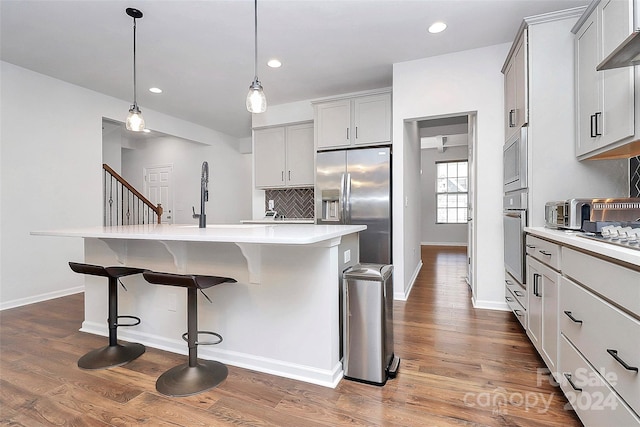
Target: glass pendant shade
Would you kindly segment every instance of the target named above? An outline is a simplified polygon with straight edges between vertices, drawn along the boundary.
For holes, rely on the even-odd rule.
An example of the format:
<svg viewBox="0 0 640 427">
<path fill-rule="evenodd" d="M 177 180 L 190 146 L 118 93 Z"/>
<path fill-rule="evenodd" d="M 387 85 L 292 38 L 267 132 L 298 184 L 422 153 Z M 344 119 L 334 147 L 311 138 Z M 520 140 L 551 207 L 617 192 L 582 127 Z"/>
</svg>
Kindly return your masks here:
<svg viewBox="0 0 640 427">
<path fill-rule="evenodd" d="M 252 113 L 262 113 L 266 111 L 267 105 L 267 101 L 262 86 L 256 78 L 249 88 L 249 91 L 247 96 L 246 101 L 247 110 Z"/>
<path fill-rule="evenodd" d="M 129 115 L 127 116 L 126 123 L 126 130 L 138 132 L 145 130 L 145 124 L 144 119 L 140 110 L 137 105 L 132 105 L 129 111 Z"/>
</svg>

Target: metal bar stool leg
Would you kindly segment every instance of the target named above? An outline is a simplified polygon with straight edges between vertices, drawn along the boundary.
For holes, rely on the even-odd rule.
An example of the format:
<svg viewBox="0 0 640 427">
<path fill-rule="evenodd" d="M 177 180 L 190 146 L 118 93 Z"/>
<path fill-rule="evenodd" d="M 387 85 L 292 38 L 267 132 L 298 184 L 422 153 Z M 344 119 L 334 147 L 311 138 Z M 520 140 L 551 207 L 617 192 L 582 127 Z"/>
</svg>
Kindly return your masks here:
<svg viewBox="0 0 640 427">
<path fill-rule="evenodd" d="M 197 288 L 187 288 L 188 302 L 187 306 L 188 326 L 187 339 L 189 351 L 189 358 L 188 363 L 182 364 L 168 370 L 157 379 L 156 386 L 157 391 L 165 395 L 177 397 L 190 396 L 214 388 L 225 380 L 229 374 L 226 366 L 220 362 L 208 360 L 197 360 L 197 339 L 198 335 L 197 316 Z"/>
<path fill-rule="evenodd" d="M 89 352 L 80 358 L 77 363 L 80 368 L 93 370 L 110 368 L 123 365 L 135 359 L 144 353 L 145 349 L 144 345 L 137 343 L 129 343 L 119 344 L 117 338 L 118 316 L 118 307 L 117 278 L 113 277 L 108 277 L 108 291 L 109 295 L 108 304 L 108 311 L 109 345 Z M 125 317 L 133 318 L 133 316 L 120 316 Z"/>
</svg>

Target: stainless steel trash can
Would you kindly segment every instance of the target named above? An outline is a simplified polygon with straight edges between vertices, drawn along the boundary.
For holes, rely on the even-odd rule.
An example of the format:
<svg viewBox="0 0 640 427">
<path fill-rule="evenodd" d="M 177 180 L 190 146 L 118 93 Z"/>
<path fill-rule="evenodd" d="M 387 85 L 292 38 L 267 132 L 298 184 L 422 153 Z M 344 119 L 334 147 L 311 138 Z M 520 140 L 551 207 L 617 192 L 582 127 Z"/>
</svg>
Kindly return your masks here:
<svg viewBox="0 0 640 427">
<path fill-rule="evenodd" d="M 357 264 L 343 273 L 344 335 L 344 347 L 345 351 L 343 363 L 345 378 L 378 385 L 384 385 L 389 377 L 395 377 L 400 361 L 394 354 L 393 337 L 393 266 L 376 264 Z"/>
</svg>

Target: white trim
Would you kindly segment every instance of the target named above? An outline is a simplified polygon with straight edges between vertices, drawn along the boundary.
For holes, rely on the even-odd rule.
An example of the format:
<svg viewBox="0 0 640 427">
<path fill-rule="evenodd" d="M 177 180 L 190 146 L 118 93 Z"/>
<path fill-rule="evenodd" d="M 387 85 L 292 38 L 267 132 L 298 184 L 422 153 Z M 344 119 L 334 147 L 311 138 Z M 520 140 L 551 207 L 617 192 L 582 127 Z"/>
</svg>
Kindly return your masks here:
<svg viewBox="0 0 640 427">
<path fill-rule="evenodd" d="M 331 388 L 336 388 L 343 376 L 342 362 L 338 362 L 331 370 L 323 370 L 308 366 L 257 356 L 251 354 L 231 351 L 210 347 L 198 346 L 198 358 L 210 360 L 216 360 L 229 365 L 310 383 Z M 124 341 L 137 342 L 149 347 L 184 355 L 188 354 L 187 344 L 181 339 L 168 339 L 154 334 L 142 333 L 134 330 L 118 329 L 118 338 Z M 107 337 L 107 325 L 84 321 L 80 331 Z"/>
<path fill-rule="evenodd" d="M 464 247 L 468 246 L 468 242 L 421 242 L 420 245 L 423 246 L 447 246 Z"/>
<path fill-rule="evenodd" d="M 476 300 L 475 297 L 472 297 L 472 302 L 474 309 L 484 309 L 502 311 L 511 311 L 510 307 L 504 302 L 496 301 L 480 300 Z"/>
<path fill-rule="evenodd" d="M 43 294 L 36 295 L 26 298 L 22 298 L 1 303 L 0 304 L 0 311 L 4 310 L 32 304 L 40 302 L 58 298 L 70 295 L 84 292 L 84 286 L 79 286 L 77 287 L 69 288 Z"/>
<path fill-rule="evenodd" d="M 416 268 L 409 281 L 409 285 L 407 289 L 406 288 L 404 293 L 400 292 L 394 292 L 394 300 L 407 301 L 410 293 L 416 280 L 419 273 L 423 265 L 423 264 L 421 259 Z"/>
</svg>

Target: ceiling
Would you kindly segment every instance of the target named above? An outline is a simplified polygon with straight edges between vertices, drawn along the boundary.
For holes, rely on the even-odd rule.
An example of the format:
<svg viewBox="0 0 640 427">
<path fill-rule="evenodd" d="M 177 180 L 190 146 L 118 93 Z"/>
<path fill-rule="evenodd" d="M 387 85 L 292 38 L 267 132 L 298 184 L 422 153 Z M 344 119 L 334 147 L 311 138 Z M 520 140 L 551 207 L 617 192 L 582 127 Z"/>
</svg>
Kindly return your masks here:
<svg viewBox="0 0 640 427">
<path fill-rule="evenodd" d="M 133 98 L 132 57 L 132 18 L 126 15 L 125 8 L 136 7 L 144 13 L 137 26 L 138 103 L 143 112 L 148 108 L 238 137 L 250 136 L 250 116 L 245 107 L 245 96 L 254 75 L 253 0 L 211 0 L 189 1 L 152 0 L 66 1 L 0 0 L 0 58 L 4 61 L 130 102 Z M 392 63 L 434 56 L 512 41 L 523 17 L 586 5 L 590 0 L 259 0 L 258 5 L 258 73 L 270 106 L 345 93 L 392 86 Z M 428 26 L 438 20 L 448 23 L 447 31 L 435 35 L 427 32 Z M 284 65 L 278 69 L 267 68 L 265 61 L 276 56 Z M 163 94 L 153 94 L 147 90 L 153 86 L 163 88 Z"/>
</svg>

